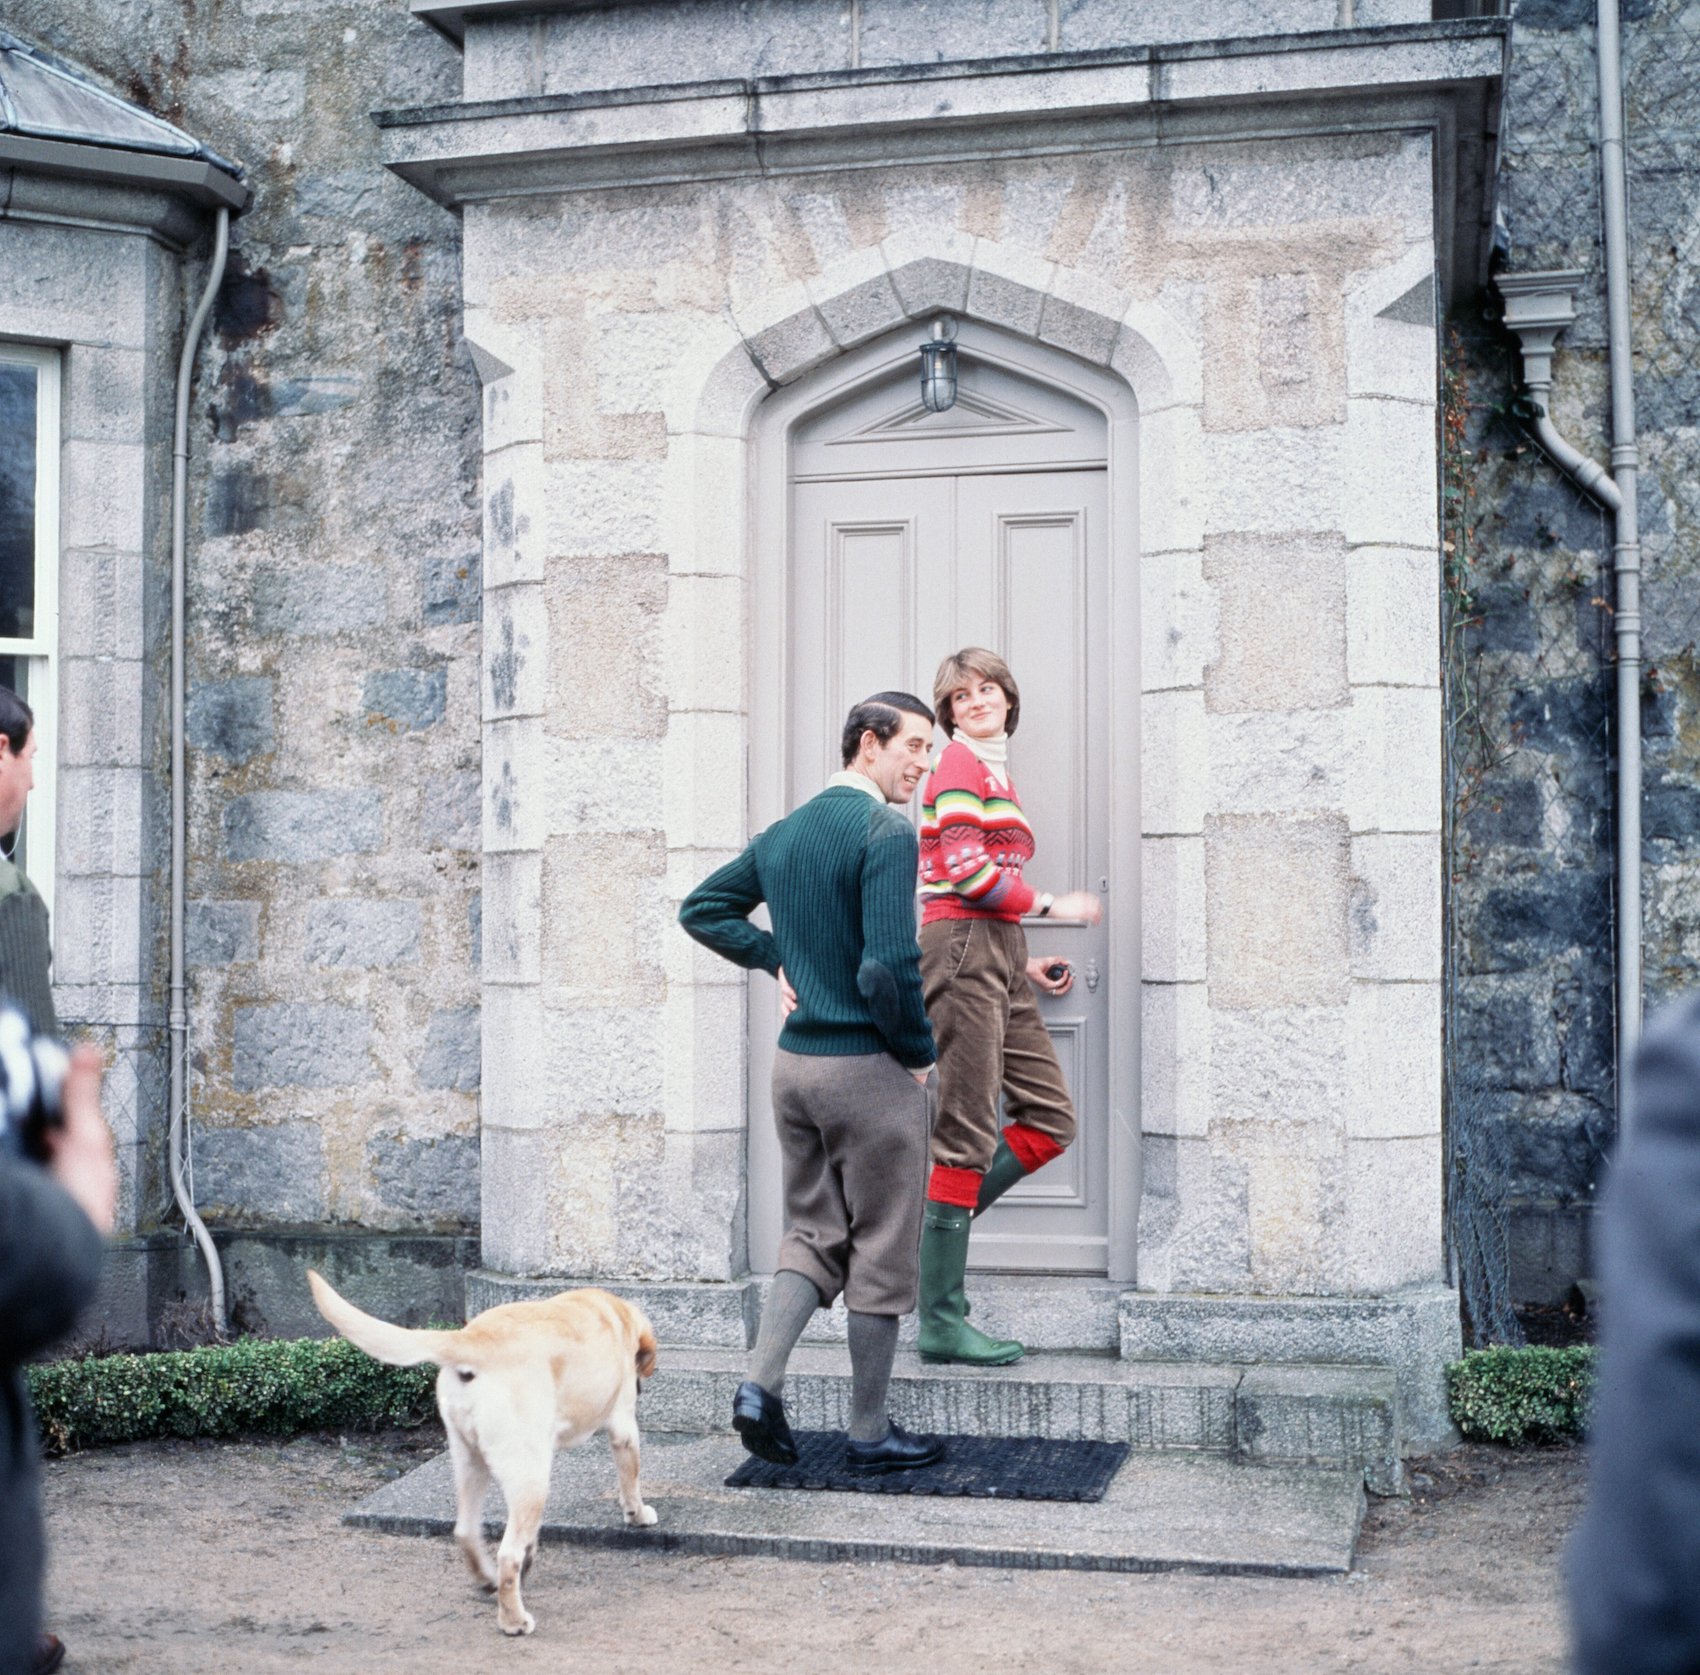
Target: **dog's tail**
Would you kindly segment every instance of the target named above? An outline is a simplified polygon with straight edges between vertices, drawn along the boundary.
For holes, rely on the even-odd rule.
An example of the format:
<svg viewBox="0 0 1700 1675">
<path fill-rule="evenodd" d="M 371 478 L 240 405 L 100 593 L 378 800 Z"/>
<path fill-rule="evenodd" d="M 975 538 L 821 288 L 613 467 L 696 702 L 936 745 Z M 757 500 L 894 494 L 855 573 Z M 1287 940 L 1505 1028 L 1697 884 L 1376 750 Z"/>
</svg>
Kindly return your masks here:
<svg viewBox="0 0 1700 1675">
<path fill-rule="evenodd" d="M 361 1311 L 341 1297 L 316 1271 L 309 1270 L 307 1278 L 318 1310 L 339 1333 L 375 1359 L 392 1365 L 407 1366 L 430 1362 L 441 1364 L 450 1357 L 450 1340 L 458 1336 L 456 1331 L 406 1328 L 382 1321 Z"/>
<path fill-rule="evenodd" d="M 636 1369 L 640 1378 L 648 1378 L 655 1372 L 657 1364 L 657 1341 L 648 1320 L 639 1314 L 638 1318 L 640 1322 L 636 1358 Z"/>
</svg>

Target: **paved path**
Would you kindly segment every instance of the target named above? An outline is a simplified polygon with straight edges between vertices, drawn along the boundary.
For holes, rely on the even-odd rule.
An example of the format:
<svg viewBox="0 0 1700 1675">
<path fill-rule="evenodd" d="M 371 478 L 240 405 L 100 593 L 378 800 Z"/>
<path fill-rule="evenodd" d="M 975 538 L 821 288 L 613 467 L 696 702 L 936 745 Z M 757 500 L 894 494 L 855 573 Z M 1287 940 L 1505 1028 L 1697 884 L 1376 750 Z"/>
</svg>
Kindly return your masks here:
<svg viewBox="0 0 1700 1675">
<path fill-rule="evenodd" d="M 1120 1468 L 1102 1501 L 1092 1503 L 728 1488 L 723 1480 L 745 1457 L 736 1437 L 645 1437 L 642 1484 L 659 1522 L 648 1530 L 627 1529 L 618 1505 L 611 1454 L 599 1438 L 556 1458 L 542 1540 L 581 1546 L 794 1558 L 809 1561 L 889 1561 L 1013 1568 L 1313 1576 L 1348 1571 L 1365 1498 L 1356 1472 L 1238 1465 L 1213 1457 L 1134 1454 Z M 364 1499 L 348 1518 L 357 1527 L 412 1534 L 452 1534 L 455 1496 L 446 1453 Z"/>
</svg>

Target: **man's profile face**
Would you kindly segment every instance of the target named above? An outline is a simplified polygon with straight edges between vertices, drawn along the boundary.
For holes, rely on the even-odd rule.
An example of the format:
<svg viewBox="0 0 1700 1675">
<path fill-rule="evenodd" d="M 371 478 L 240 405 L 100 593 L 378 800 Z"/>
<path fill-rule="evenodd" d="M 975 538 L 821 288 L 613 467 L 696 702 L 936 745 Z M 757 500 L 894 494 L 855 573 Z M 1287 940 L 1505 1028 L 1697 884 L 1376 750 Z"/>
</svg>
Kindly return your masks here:
<svg viewBox="0 0 1700 1675">
<path fill-rule="evenodd" d="M 871 730 L 862 734 L 861 749 L 855 766 L 878 786 L 888 803 L 898 806 L 907 805 L 928 770 L 933 728 L 923 717 L 901 712 L 899 730 L 883 745 Z"/>
<path fill-rule="evenodd" d="M 37 745 L 36 736 L 32 728 L 20 750 L 14 751 L 5 735 L 0 735 L 0 836 L 8 836 L 15 832 L 22 818 L 29 793 L 33 786 L 33 761 Z"/>
</svg>

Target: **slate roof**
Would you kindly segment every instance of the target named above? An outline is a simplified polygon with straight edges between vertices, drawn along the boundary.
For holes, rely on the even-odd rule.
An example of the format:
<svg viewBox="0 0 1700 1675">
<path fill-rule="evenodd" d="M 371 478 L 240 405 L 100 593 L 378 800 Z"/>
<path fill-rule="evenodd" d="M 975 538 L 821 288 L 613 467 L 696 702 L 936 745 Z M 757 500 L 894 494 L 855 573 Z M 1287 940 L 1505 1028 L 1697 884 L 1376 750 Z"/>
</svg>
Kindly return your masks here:
<svg viewBox="0 0 1700 1675">
<path fill-rule="evenodd" d="M 104 89 L 65 62 L 0 29 L 0 134 L 12 133 L 30 139 L 99 147 L 204 162 L 241 181 L 244 171 L 183 130 Z"/>
</svg>

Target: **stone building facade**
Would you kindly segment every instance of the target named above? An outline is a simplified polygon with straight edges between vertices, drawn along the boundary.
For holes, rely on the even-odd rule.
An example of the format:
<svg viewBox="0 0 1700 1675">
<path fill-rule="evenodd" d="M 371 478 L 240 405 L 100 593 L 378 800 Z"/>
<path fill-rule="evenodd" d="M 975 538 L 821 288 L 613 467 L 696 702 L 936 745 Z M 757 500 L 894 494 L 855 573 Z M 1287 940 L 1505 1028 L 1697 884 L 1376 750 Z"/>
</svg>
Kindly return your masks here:
<svg viewBox="0 0 1700 1675">
<path fill-rule="evenodd" d="M 477 1260 L 476 1302 L 540 1274 L 641 1284 L 669 1330 L 740 1341 L 763 1256 L 749 1239 L 751 1007 L 743 977 L 692 948 L 670 924 L 683 892 L 806 786 L 772 764 L 787 721 L 786 438 L 906 365 L 934 316 L 959 320 L 963 357 L 1106 414 L 1113 936 L 1104 978 L 1115 1030 L 1101 1120 L 1114 1191 L 1102 1261 L 1011 1287 L 1002 1302 L 1037 1343 L 1101 1347 L 1220 1332 L 1258 1301 L 1410 1333 L 1429 1374 L 1457 1335 L 1443 1230 L 1439 319 L 1477 313 L 1488 260 L 1502 89 L 1511 88 L 1499 181 L 1513 248 L 1587 233 L 1553 193 L 1535 111 L 1583 110 L 1585 34 L 1556 2 L 1515 21 L 1434 21 L 1428 3 L 1360 0 L 1347 30 L 1334 0 L 1239 0 L 1210 9 L 1081 3 L 537 5 L 248 1 L 203 14 L 169 0 L 66 6 L 17 0 L 7 26 L 245 163 L 251 194 L 195 385 L 190 466 L 190 952 L 196 1190 L 253 1323 L 298 1323 L 294 1269 L 305 1252 L 440 1314 Z M 1584 1192 L 1572 1160 L 1609 1105 L 1609 942 L 1581 880 L 1610 869 L 1598 818 L 1556 819 L 1528 721 L 1471 808 L 1469 1019 L 1525 1014 L 1557 1065 L 1472 1021 L 1457 1038 L 1518 1152 L 1525 1198 Z M 134 938 L 125 1023 L 161 1021 L 160 428 L 125 434 L 156 507 L 145 530 L 65 545 L 130 555 L 142 631 L 126 643 L 137 705 L 120 860 L 68 835 L 100 805 L 80 782 L 82 690 L 68 589 L 59 784 L 59 975 L 74 984 L 78 948 Z M 1594 528 L 1502 426 L 1475 459 L 1481 569 L 1483 670 L 1505 677 L 1593 620 L 1561 584 Z M 0 262 L 0 334 L 63 345 L 67 384 L 110 345 L 135 342 L 134 380 L 164 407 L 200 254 L 193 206 L 159 264 L 159 319 L 126 335 L 35 310 L 27 263 Z M 194 1275 L 167 1226 L 159 1109 L 138 1094 L 126 1202 L 140 1319 Z M 1600 379 L 1583 329 L 1559 390 L 1596 428 Z M 1484 410 L 1510 393 L 1501 345 L 1472 333 L 1472 388 Z M 1574 931 L 1506 936 L 1504 920 L 1550 926 L 1548 898 L 1576 886 Z M 1602 771 L 1574 728 L 1563 751 L 1591 811 Z M 915 644 L 892 680 L 923 689 L 941 646 Z M 1682 784 L 1680 699 L 1655 702 L 1672 721 L 1671 785 Z M 1553 496 L 1568 521 L 1510 551 Z M 1204 1295 L 1230 1299 L 1212 1323 L 1175 1324 Z M 1549 130 L 1580 181 L 1584 136 Z M 91 594 L 89 637 L 125 608 Z M 66 1015 L 115 1019 L 105 993 Z M 1512 972 L 1480 950 L 1530 947 Z"/>
</svg>

